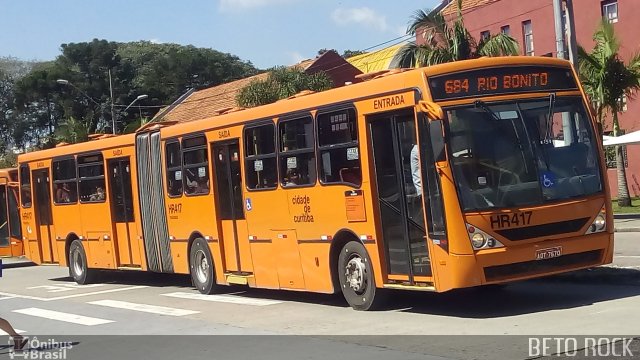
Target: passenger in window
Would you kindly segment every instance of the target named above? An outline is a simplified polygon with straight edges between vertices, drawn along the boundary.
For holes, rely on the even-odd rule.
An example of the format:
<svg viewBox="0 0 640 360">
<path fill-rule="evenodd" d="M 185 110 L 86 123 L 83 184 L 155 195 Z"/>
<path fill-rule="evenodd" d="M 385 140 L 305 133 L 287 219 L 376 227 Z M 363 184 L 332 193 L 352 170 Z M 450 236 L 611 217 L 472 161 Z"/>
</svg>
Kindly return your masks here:
<svg viewBox="0 0 640 360">
<path fill-rule="evenodd" d="M 28 207 L 32 206 L 31 205 L 31 195 L 30 186 L 28 185 L 23 185 L 22 188 L 22 200 L 23 206 Z"/>
<path fill-rule="evenodd" d="M 291 186 L 300 185 L 300 181 L 301 181 L 300 175 L 297 169 L 288 169 L 287 173 L 284 179 L 284 183 L 283 186 L 288 187 L 286 186 Z"/>
<path fill-rule="evenodd" d="M 105 200 L 105 193 L 103 188 L 99 186 L 96 189 L 96 193 L 92 194 L 90 198 L 90 201 L 101 201 Z"/>
<path fill-rule="evenodd" d="M 60 184 L 56 192 L 56 202 L 59 203 L 69 203 L 71 202 L 70 191 L 68 183 L 65 183 L 60 186 Z"/>
</svg>

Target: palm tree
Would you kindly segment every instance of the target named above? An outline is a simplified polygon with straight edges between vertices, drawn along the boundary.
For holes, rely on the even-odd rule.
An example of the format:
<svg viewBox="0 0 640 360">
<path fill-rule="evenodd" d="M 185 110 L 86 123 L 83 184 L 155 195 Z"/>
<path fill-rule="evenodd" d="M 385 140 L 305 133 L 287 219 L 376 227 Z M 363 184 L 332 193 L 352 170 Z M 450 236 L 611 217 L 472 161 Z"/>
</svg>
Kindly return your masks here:
<svg viewBox="0 0 640 360">
<path fill-rule="evenodd" d="M 585 90 L 595 108 L 598 121 L 603 125 L 607 111 L 612 114 L 613 137 L 620 135 L 620 127 L 617 114 L 622 110 L 622 97 L 632 98 L 640 87 L 640 54 L 636 54 L 626 65 L 619 57 L 620 42 L 615 36 L 614 27 L 604 18 L 592 37 L 596 43 L 590 54 L 582 46 L 578 49 L 580 77 Z M 628 188 L 624 163 L 622 146 L 616 145 L 615 149 L 618 186 L 618 206 L 632 206 Z"/>
<path fill-rule="evenodd" d="M 89 130 L 89 126 L 87 121 L 79 120 L 73 117 L 70 117 L 57 127 L 54 136 L 58 143 L 67 143 L 67 144 L 83 142 L 88 140 Z"/>
<path fill-rule="evenodd" d="M 393 64 L 399 67 L 407 67 L 428 66 L 442 63 L 476 58 L 484 56 L 495 56 L 518 55 L 519 51 L 517 41 L 506 34 L 501 33 L 481 39 L 478 43 L 465 27 L 461 10 L 462 0 L 457 0 L 458 11 L 456 19 L 449 24 L 444 17 L 438 10 L 417 10 L 414 14 L 407 30 L 407 34 L 415 35 L 419 31 L 424 31 L 426 42 L 422 45 L 417 45 L 415 41 L 402 47 L 394 58 Z"/>
</svg>

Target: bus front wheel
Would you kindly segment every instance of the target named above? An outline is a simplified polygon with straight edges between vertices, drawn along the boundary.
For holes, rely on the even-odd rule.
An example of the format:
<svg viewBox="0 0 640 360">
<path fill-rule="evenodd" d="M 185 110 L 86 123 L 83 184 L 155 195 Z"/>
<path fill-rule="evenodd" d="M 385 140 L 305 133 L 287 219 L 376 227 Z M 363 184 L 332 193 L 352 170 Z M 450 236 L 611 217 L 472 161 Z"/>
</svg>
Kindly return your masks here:
<svg viewBox="0 0 640 360">
<path fill-rule="evenodd" d="M 382 289 L 377 289 L 375 283 L 374 276 L 370 259 L 364 247 L 360 242 L 354 241 L 349 241 L 341 250 L 338 261 L 338 273 L 342 292 L 346 300 L 353 309 L 358 310 L 371 310 L 381 305 L 383 298 Z"/>
<path fill-rule="evenodd" d="M 214 266 L 211 254 L 206 241 L 202 238 L 198 238 L 192 244 L 190 252 L 190 272 L 193 284 L 197 288 L 200 293 L 209 295 L 214 293 L 216 289 L 216 282 L 214 272 Z"/>
<path fill-rule="evenodd" d="M 74 240 L 69 247 L 69 273 L 76 283 L 83 285 L 92 282 L 96 271 L 88 268 L 86 255 L 81 240 Z"/>
</svg>

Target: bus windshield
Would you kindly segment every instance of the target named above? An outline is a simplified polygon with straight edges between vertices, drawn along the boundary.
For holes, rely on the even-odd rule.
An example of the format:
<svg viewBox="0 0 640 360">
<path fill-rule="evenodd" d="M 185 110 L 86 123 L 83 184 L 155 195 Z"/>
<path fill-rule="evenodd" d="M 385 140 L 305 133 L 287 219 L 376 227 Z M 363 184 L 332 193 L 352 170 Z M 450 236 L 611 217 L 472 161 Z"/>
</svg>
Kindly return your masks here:
<svg viewBox="0 0 640 360">
<path fill-rule="evenodd" d="M 485 103 L 477 101 L 471 106 L 452 108 L 447 110 L 450 157 L 455 180 L 463 209 L 468 211 L 542 204 L 548 202 L 594 194 L 602 191 L 602 186 L 597 148 L 592 127 L 580 97 L 557 98 L 552 94 L 548 98 L 540 99 Z"/>
</svg>

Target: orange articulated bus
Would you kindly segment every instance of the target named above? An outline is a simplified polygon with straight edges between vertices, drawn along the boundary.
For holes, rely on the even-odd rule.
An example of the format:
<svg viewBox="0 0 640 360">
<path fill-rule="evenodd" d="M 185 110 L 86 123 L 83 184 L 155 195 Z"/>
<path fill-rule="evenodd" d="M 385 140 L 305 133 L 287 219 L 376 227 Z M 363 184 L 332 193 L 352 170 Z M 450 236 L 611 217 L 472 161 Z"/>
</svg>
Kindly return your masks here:
<svg viewBox="0 0 640 360">
<path fill-rule="evenodd" d="M 18 171 L 14 168 L 8 168 L 6 169 L 0 169 L 0 257 L 12 257 L 24 255 L 21 232 L 20 213 L 18 203 Z"/>
<path fill-rule="evenodd" d="M 332 293 L 341 290 L 351 307 L 365 311 L 378 303 L 381 293 L 390 289 L 437 291 L 520 280 L 600 265 L 612 262 L 613 226 L 600 136 L 575 73 L 568 62 L 551 58 L 510 57 L 472 60 L 404 71 L 391 71 L 364 82 L 314 94 L 303 94 L 267 105 L 182 124 L 156 123 L 131 134 L 20 155 L 19 160 L 21 187 L 32 191 L 22 195 L 22 223 L 30 259 L 38 263 L 56 263 L 68 267 L 77 283 L 89 282 L 97 269 L 124 269 L 189 274 L 200 292 L 210 294 L 220 285 L 241 284 L 251 287 Z"/>
</svg>

